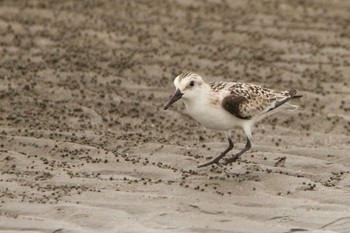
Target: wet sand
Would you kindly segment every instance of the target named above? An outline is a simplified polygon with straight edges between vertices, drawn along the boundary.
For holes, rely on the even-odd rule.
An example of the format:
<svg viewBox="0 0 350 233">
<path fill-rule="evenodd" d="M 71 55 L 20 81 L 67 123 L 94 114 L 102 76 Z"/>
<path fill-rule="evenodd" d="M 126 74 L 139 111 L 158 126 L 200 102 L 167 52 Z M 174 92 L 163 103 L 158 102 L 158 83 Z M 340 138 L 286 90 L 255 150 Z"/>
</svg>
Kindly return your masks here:
<svg viewBox="0 0 350 233">
<path fill-rule="evenodd" d="M 0 232 L 109 232 L 142 233 L 159 232 L 223 233 L 350 232 L 350 83 L 350 1 L 160 1 L 13 1 L 0 1 L 0 167 Z M 307 96 L 292 103 L 300 105 L 299 111 L 271 116 L 257 125 L 253 133 L 253 148 L 243 156 L 239 162 L 220 167 L 216 166 L 198 169 L 197 165 L 209 160 L 227 147 L 223 133 L 205 128 L 189 118 L 182 102 L 178 103 L 168 111 L 163 111 L 162 106 L 174 90 L 172 81 L 180 72 L 190 70 L 198 73 L 207 81 L 245 81 L 280 90 L 296 88 Z M 234 130 L 235 152 L 244 147 L 243 131 Z"/>
</svg>

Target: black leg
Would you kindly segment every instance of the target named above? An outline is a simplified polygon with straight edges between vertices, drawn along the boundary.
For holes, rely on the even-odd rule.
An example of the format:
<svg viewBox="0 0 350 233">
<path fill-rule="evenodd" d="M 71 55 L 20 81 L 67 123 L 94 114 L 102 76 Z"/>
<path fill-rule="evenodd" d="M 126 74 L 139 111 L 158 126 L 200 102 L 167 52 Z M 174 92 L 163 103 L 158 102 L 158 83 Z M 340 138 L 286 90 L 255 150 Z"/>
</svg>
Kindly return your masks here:
<svg viewBox="0 0 350 233">
<path fill-rule="evenodd" d="M 199 168 L 207 166 L 213 164 L 218 164 L 218 161 L 223 157 L 230 151 L 233 149 L 234 145 L 230 137 L 229 136 L 228 134 L 227 136 L 229 144 L 228 148 L 219 155 L 219 156 L 212 160 L 208 162 L 201 165 L 197 166 Z"/>
<path fill-rule="evenodd" d="M 243 154 L 251 148 L 251 143 L 248 137 L 247 140 L 244 150 L 243 148 L 240 152 L 239 152 L 230 158 L 226 160 L 224 164 L 228 164 L 234 162 L 238 159 L 239 159 L 242 154 Z"/>
</svg>

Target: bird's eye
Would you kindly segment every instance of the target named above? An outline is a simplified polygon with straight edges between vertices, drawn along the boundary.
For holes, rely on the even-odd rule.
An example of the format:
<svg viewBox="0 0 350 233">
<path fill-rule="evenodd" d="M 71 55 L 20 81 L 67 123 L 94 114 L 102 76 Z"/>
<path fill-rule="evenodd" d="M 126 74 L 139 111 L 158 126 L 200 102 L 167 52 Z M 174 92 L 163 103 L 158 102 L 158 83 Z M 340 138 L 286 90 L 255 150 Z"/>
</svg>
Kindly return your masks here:
<svg viewBox="0 0 350 233">
<path fill-rule="evenodd" d="M 191 81 L 189 85 L 192 87 L 194 86 L 194 81 Z"/>
</svg>

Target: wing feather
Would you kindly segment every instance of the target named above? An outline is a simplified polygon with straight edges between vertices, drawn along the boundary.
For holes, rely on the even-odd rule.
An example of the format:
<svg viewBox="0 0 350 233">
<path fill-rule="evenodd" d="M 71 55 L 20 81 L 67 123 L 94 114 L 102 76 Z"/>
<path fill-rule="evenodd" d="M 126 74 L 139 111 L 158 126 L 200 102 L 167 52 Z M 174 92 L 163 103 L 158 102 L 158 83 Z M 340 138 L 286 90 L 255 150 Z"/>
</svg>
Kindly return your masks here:
<svg viewBox="0 0 350 233">
<path fill-rule="evenodd" d="M 270 111 L 277 108 L 282 105 L 288 101 L 296 95 L 296 90 L 286 91 L 280 92 L 269 89 L 263 88 L 259 86 L 251 84 L 241 83 L 231 83 L 230 86 L 225 88 L 228 94 L 222 100 L 222 105 L 224 109 L 230 113 L 238 118 L 243 119 L 250 119 L 254 117 L 259 116 Z M 221 85 L 216 85 L 216 87 L 221 87 Z"/>
</svg>

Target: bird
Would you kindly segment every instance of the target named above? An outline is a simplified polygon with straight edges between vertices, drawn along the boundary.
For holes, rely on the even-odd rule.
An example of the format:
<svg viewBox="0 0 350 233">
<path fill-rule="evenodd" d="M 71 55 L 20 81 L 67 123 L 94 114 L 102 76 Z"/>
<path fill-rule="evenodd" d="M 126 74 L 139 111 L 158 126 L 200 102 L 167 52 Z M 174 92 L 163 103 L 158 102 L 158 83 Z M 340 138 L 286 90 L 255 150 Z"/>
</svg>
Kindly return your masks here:
<svg viewBox="0 0 350 233">
<path fill-rule="evenodd" d="M 231 137 L 231 130 L 237 128 L 241 128 L 245 134 L 246 138 L 246 143 L 243 149 L 231 157 L 225 159 L 222 164 L 226 165 L 236 161 L 247 151 L 251 149 L 252 127 L 259 121 L 272 114 L 279 112 L 283 110 L 290 111 L 296 110 L 298 107 L 287 102 L 291 100 L 302 97 L 295 89 L 284 91 L 279 91 L 262 87 L 258 85 L 241 82 L 210 82 L 206 83 L 200 75 L 192 72 L 185 72 L 177 76 L 174 81 L 175 92 L 163 106 L 165 111 L 177 101 L 182 99 L 190 116 L 200 123 L 208 128 L 223 131 L 228 142 L 228 147 L 215 158 L 196 167 L 200 168 L 214 164 L 221 165 L 220 160 L 235 147 Z"/>
</svg>

